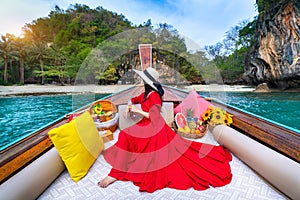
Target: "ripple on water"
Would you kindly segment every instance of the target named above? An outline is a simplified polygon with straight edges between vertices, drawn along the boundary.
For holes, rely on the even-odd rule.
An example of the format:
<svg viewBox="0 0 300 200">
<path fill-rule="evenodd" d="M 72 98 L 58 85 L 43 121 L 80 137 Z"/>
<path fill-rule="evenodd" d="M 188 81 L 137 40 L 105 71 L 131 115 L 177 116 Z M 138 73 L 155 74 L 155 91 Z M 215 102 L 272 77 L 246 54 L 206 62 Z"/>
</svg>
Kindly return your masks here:
<svg viewBox="0 0 300 200">
<path fill-rule="evenodd" d="M 0 98 L 0 148 L 10 143 L 15 141 L 19 138 L 31 133 L 39 129 L 49 123 L 59 118 L 72 111 L 90 103 L 94 100 L 100 98 L 105 95 L 57 95 L 55 96 L 34 96 L 7 98 Z M 240 93 L 236 92 L 229 92 L 225 93 L 199 93 L 207 97 L 213 97 L 218 99 L 227 104 L 232 105 L 241 109 L 296 129 L 300 130 L 299 115 L 300 117 L 300 93 L 258 93 L 244 92 Z"/>
<path fill-rule="evenodd" d="M 70 112 L 88 104 L 104 96 L 105 94 L 94 95 L 86 94 L 81 95 L 66 95 L 44 96 L 34 96 L 14 97 L 10 97 L 0 98 L 0 148 L 21 138 L 37 130 Z"/>
<path fill-rule="evenodd" d="M 300 93 L 285 93 L 281 92 L 275 93 L 263 93 L 241 92 L 243 93 L 235 92 L 227 92 L 225 98 L 220 100 L 230 105 L 234 106 L 238 108 L 276 122 L 298 130 L 300 130 L 300 122 L 299 124 L 300 116 Z M 199 93 L 203 95 L 210 97 L 212 93 Z"/>
</svg>

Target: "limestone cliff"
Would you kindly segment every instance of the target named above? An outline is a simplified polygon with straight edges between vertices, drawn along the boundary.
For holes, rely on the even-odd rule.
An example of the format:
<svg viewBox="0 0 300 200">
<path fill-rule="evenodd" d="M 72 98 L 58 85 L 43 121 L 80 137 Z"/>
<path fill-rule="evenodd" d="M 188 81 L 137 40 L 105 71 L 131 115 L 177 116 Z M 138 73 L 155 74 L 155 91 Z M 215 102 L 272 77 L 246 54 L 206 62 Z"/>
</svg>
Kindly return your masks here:
<svg viewBox="0 0 300 200">
<path fill-rule="evenodd" d="M 245 70 L 246 80 L 254 84 L 258 84 L 264 82 L 268 82 L 270 86 L 282 89 L 286 89 L 290 87 L 300 87 L 300 0 L 282 0 L 280 1 L 269 1 L 269 7 L 262 8 L 258 7 L 259 13 L 257 20 L 255 41 L 245 61 Z M 258 3 L 262 1 L 257 0 Z"/>
</svg>

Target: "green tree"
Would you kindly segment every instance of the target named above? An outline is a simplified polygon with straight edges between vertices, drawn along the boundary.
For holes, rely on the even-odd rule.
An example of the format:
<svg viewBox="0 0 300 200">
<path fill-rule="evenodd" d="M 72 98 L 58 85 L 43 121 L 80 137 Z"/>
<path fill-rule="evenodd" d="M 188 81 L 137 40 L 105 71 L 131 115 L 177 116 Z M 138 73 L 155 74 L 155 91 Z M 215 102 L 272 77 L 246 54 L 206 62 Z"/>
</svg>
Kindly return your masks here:
<svg viewBox="0 0 300 200">
<path fill-rule="evenodd" d="M 220 72 L 225 83 L 232 83 L 238 80 L 240 81 L 243 75 L 244 71 L 244 60 L 247 52 L 254 41 L 254 28 L 256 21 L 256 17 L 253 21 L 249 22 L 248 20 L 244 20 L 226 32 L 225 39 L 221 42 L 216 43 L 215 45 L 205 46 L 205 50 L 210 57 L 212 62 L 216 65 Z"/>
<path fill-rule="evenodd" d="M 65 79 L 70 77 L 70 74 L 69 69 L 73 67 L 72 66 L 68 66 L 67 63 L 68 56 L 60 49 L 53 44 L 48 47 L 46 54 L 48 56 L 46 57 L 48 65 L 45 65 L 44 71 L 39 70 L 35 70 L 34 73 L 41 77 L 43 76 L 46 78 L 57 78 L 59 83 L 64 86 L 64 83 Z"/>
<path fill-rule="evenodd" d="M 3 56 L 4 62 L 4 69 L 3 78 L 4 84 L 7 84 L 8 82 L 8 64 L 11 54 L 12 45 L 12 41 L 13 35 L 9 34 L 5 34 L 7 35 L 1 35 L 0 46 L 0 54 L 2 58 Z"/>
<path fill-rule="evenodd" d="M 44 58 L 46 55 L 47 49 L 50 47 L 48 47 L 51 43 L 46 40 L 47 36 L 42 33 L 37 27 L 37 25 L 27 25 L 26 29 L 25 30 L 25 36 L 29 38 L 31 42 L 31 60 L 38 60 L 39 65 L 41 73 L 41 84 L 44 85 L 45 83 L 45 78 L 43 74 L 44 68 Z"/>
<path fill-rule="evenodd" d="M 20 81 L 19 79 L 20 84 L 24 84 L 25 77 L 24 76 L 24 72 L 25 68 L 24 67 L 25 61 L 27 57 L 29 50 L 30 47 L 28 41 L 26 41 L 26 39 L 18 37 L 15 37 L 13 40 L 13 50 L 14 48 L 13 54 L 18 58 L 19 66 L 19 73 Z"/>
<path fill-rule="evenodd" d="M 99 74 L 96 75 L 96 79 L 98 79 L 100 84 L 111 84 L 116 83 L 116 82 L 118 78 L 116 75 L 116 70 L 114 66 L 110 65 L 108 67 L 103 73 Z"/>
</svg>

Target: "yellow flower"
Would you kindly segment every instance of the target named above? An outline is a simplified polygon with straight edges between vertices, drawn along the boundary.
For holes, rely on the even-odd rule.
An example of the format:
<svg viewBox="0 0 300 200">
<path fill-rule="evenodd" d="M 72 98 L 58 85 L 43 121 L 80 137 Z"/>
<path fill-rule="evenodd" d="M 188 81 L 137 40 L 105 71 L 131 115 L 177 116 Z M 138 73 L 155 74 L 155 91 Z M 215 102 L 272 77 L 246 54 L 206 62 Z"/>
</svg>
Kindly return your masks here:
<svg viewBox="0 0 300 200">
<path fill-rule="evenodd" d="M 222 109 L 218 107 L 215 107 L 212 112 L 215 114 L 222 115 L 226 114 L 224 113 L 226 112 Z"/>
<path fill-rule="evenodd" d="M 211 112 L 214 108 L 213 106 L 209 105 L 207 109 L 208 110 Z"/>
<path fill-rule="evenodd" d="M 223 111 L 219 109 L 216 109 L 216 112 L 213 113 L 211 118 L 210 123 L 213 125 L 222 124 L 226 123 L 224 122 L 225 120 L 225 116 Z"/>
<path fill-rule="evenodd" d="M 228 126 L 233 122 L 232 117 L 233 115 L 227 113 L 225 117 L 225 121 L 224 121 L 227 126 L 228 124 Z"/>
<path fill-rule="evenodd" d="M 202 115 L 202 119 L 205 121 L 209 120 L 211 115 L 211 109 L 207 109 Z"/>
<path fill-rule="evenodd" d="M 220 124 L 230 125 L 233 122 L 232 117 L 233 115 L 226 113 L 226 111 L 219 107 L 215 107 L 209 106 L 207 110 L 202 114 L 203 121 L 206 123 L 208 123 L 214 126 Z"/>
<path fill-rule="evenodd" d="M 93 108 L 93 112 L 98 115 L 99 114 L 103 114 L 103 110 L 99 102 L 98 104 L 94 105 Z"/>
</svg>

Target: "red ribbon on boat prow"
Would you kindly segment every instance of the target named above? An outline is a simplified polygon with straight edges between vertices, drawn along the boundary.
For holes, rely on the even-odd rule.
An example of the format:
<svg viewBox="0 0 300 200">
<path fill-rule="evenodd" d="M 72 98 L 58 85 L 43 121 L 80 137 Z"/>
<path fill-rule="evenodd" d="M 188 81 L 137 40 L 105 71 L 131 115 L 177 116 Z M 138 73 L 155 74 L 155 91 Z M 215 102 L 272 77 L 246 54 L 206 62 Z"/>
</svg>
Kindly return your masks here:
<svg viewBox="0 0 300 200">
<path fill-rule="evenodd" d="M 66 116 L 68 119 L 67 123 L 68 123 L 72 120 L 81 115 L 78 113 L 73 113 L 75 114 L 66 115 Z"/>
</svg>

